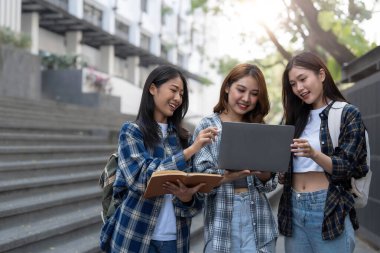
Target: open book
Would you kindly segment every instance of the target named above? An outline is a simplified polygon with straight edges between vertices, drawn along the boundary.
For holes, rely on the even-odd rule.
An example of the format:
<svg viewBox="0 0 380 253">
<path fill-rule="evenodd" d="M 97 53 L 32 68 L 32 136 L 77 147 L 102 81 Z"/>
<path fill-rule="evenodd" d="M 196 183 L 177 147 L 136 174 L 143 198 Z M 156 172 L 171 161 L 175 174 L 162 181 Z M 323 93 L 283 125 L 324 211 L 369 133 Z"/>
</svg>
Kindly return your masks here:
<svg viewBox="0 0 380 253">
<path fill-rule="evenodd" d="M 165 182 L 171 182 L 177 184 L 177 178 L 184 184 L 188 187 L 192 187 L 197 185 L 201 183 L 206 183 L 206 185 L 200 188 L 199 192 L 205 193 L 210 192 L 213 188 L 219 184 L 223 177 L 217 174 L 197 173 L 187 173 L 182 171 L 174 170 L 165 170 L 159 171 L 153 173 L 149 181 L 144 197 L 148 198 L 170 193 L 162 187 Z"/>
</svg>

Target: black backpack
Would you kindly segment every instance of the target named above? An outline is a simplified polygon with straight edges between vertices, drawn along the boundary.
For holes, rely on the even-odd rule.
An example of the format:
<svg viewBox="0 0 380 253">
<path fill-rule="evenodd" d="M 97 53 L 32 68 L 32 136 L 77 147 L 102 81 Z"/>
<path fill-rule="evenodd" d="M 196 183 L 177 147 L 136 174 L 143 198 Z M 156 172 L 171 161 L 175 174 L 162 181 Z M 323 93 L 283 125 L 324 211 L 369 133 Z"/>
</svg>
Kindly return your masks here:
<svg viewBox="0 0 380 253">
<path fill-rule="evenodd" d="M 114 214 L 116 208 L 120 205 L 121 201 L 120 199 L 115 199 L 113 195 L 113 184 L 115 180 L 116 176 L 116 171 L 118 167 L 118 153 L 113 153 L 110 157 L 99 179 L 99 184 L 102 189 L 102 210 L 101 215 L 103 223 Z"/>
</svg>

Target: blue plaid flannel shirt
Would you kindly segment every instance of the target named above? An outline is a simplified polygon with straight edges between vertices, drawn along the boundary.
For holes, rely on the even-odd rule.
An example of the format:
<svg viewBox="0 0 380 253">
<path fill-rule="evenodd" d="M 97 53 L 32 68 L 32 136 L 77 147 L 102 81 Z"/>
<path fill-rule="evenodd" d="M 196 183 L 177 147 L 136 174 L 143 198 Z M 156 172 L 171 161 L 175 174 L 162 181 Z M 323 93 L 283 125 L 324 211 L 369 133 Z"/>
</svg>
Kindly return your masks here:
<svg viewBox="0 0 380 253">
<path fill-rule="evenodd" d="M 321 114 L 320 139 L 321 151 L 332 158 L 333 170 L 331 175 L 326 173 L 330 182 L 328 190 L 321 233 L 324 240 L 332 240 L 341 234 L 344 230 L 344 219 L 348 214 L 353 225 L 354 229 L 358 229 L 359 225 L 354 206 L 354 200 L 352 195 L 349 191 L 351 186 L 351 177 L 359 178 L 365 176 L 368 171 L 368 167 L 366 163 L 366 158 L 367 154 L 365 140 L 365 128 L 358 108 L 348 103 L 343 109 L 340 129 L 341 131 L 338 142 L 339 146 L 334 149 L 328 130 L 328 114 L 330 106 L 323 110 Z M 292 168 L 290 165 L 289 170 L 286 174 L 283 193 L 280 201 L 278 215 L 278 222 L 280 231 L 284 236 L 292 236 L 292 215 L 291 188 Z"/>
<path fill-rule="evenodd" d="M 113 188 L 115 197 L 121 192 L 126 192 L 120 205 L 113 216 L 108 219 L 101 229 L 100 242 L 101 249 L 107 252 L 130 253 L 143 253 L 148 251 L 151 239 L 164 198 L 163 196 L 149 199 L 142 198 L 148 182 L 153 172 L 157 170 L 172 170 L 191 171 L 191 161 L 186 162 L 184 158 L 183 151 L 176 133 L 175 127 L 169 124 L 167 137 L 163 138 L 161 132 L 159 132 L 162 142 L 152 150 L 147 150 L 144 145 L 144 141 L 142 133 L 139 129 L 138 124 L 127 122 L 121 128 L 119 139 L 119 154 L 118 163 L 119 167 L 116 174 L 116 179 Z M 185 253 L 189 252 L 189 245 L 191 218 L 197 214 L 202 208 L 202 200 L 196 196 L 191 206 L 186 206 L 178 199 L 173 196 L 173 204 L 176 217 L 177 237 L 177 253 Z"/>
<path fill-rule="evenodd" d="M 231 225 L 233 209 L 234 189 L 233 183 L 226 183 L 214 189 L 210 194 L 205 194 L 204 226 L 204 235 L 206 244 L 211 242 L 214 252 L 231 252 Z M 275 218 L 265 193 L 269 192 L 275 189 L 277 185 L 277 174 L 271 179 L 264 184 L 256 176 L 248 176 L 247 180 L 251 205 L 251 215 L 252 225 L 255 229 L 255 235 L 257 248 L 257 252 L 270 252 L 267 248 L 269 242 L 270 242 L 278 237 L 278 230 Z M 205 146 L 195 155 L 193 160 L 195 169 L 199 172 L 214 174 L 223 174 L 223 170 L 218 169 L 218 161 L 221 131 L 220 131 L 216 141 L 209 145 Z M 216 113 L 202 119 L 196 128 L 193 136 L 196 137 L 202 129 L 212 126 L 222 129 L 221 121 L 219 115 Z"/>
</svg>

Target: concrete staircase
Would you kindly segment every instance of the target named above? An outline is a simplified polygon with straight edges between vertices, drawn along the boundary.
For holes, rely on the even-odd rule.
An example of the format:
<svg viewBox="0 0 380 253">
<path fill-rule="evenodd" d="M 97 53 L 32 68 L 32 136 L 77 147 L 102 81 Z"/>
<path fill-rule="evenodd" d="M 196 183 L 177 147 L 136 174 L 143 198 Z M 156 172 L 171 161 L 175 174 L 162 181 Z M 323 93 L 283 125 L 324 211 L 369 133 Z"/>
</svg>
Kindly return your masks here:
<svg viewBox="0 0 380 253">
<path fill-rule="evenodd" d="M 59 103 L 47 100 L 39 102 L 17 98 L 0 97 L 0 252 L 24 253 L 63 252 L 67 253 L 82 252 L 99 252 L 98 241 L 101 224 L 100 212 L 101 208 L 101 193 L 98 184 L 98 178 L 109 156 L 117 147 L 117 138 L 120 126 L 125 120 L 134 120 L 134 116 Z"/>
</svg>

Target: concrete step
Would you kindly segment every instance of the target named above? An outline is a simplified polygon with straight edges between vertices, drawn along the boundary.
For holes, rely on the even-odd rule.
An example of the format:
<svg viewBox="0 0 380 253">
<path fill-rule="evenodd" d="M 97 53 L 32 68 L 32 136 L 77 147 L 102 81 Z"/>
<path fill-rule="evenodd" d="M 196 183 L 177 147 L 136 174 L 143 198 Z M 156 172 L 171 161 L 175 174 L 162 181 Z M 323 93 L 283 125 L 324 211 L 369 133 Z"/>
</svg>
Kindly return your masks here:
<svg viewBox="0 0 380 253">
<path fill-rule="evenodd" d="M 99 232 L 101 228 L 101 223 L 95 223 L 88 226 L 72 231 L 68 234 L 59 235 L 43 240 L 23 246 L 12 250 L 6 252 L 8 253 L 73 253 L 100 253 L 102 252 L 99 247 Z"/>
<path fill-rule="evenodd" d="M 48 112 L 53 113 L 57 112 L 66 114 L 70 112 L 78 113 L 78 116 L 86 114 L 90 115 L 99 113 L 103 114 L 108 115 L 113 118 L 116 118 L 126 114 L 121 113 L 107 110 L 103 110 L 98 108 L 95 109 L 84 106 L 63 103 L 57 101 L 44 99 L 34 100 L 24 98 L 21 100 L 18 98 L 12 97 L 8 97 L 0 96 L 0 108 L 13 108 L 23 110 L 30 111 L 31 113 L 37 111 L 44 111 Z"/>
<path fill-rule="evenodd" d="M 0 233 L 0 252 L 31 252 L 35 253 L 54 252 L 78 252 L 82 253 L 99 252 L 98 241 L 101 224 L 100 212 L 101 208 L 101 190 L 98 184 L 99 177 L 111 153 L 116 150 L 119 131 L 123 121 L 134 120 L 135 116 L 127 115 L 78 106 L 59 103 L 52 101 L 36 101 L 24 99 L 0 97 Z"/>
<path fill-rule="evenodd" d="M 43 186 L 36 188 L 26 190 L 7 192 L 0 194 L 0 215 L 0 219 L 5 217 L 19 215 L 25 213 L 31 212 L 65 204 L 70 204 L 76 202 L 84 201 L 90 199 L 101 197 L 101 190 L 96 181 L 92 180 L 93 181 L 62 184 Z"/>
<path fill-rule="evenodd" d="M 0 172 L 0 182 L 4 182 L 8 183 L 11 181 L 32 179 L 49 176 L 70 175 L 77 173 L 84 173 L 96 171 L 102 171 L 107 161 L 106 159 L 97 163 L 85 164 L 72 163 L 62 167 L 61 168 L 59 163 L 57 167 L 45 167 L 26 170 L 11 170 Z"/>
<path fill-rule="evenodd" d="M 54 159 L 39 161 L 22 161 L 4 162 L 0 162 L 0 172 L 8 172 L 4 174 L 6 174 L 11 172 L 20 171 L 36 170 L 40 169 L 53 168 L 61 168 L 63 170 L 69 167 L 76 167 L 81 166 L 92 165 L 95 167 L 101 164 L 105 165 L 110 155 L 107 154 L 102 156 L 90 158 L 85 157 L 73 159 Z"/>
<path fill-rule="evenodd" d="M 83 201 L 74 204 L 58 206 L 34 212 L 24 213 L 26 214 L 9 217 L 0 220 L 2 227 L 0 231 L 0 252 L 5 252 L 12 249 L 20 248 L 26 245 L 74 231 L 81 228 L 95 224 L 99 224 L 101 222 L 100 213 L 101 208 L 99 204 L 101 199 L 92 199 L 94 200 Z"/>
<path fill-rule="evenodd" d="M 4 162 L 11 161 L 25 161 L 29 160 L 34 161 L 50 159 L 67 159 L 83 157 L 93 157 L 112 153 L 117 149 L 117 145 L 73 145 L 55 146 L 57 145 L 46 146 L 0 146 L 0 160 Z"/>
<path fill-rule="evenodd" d="M 104 136 L 95 136 L 80 134 L 61 134 L 33 133 L 21 132 L 17 133 L 13 132 L 0 132 L 0 145 L 8 146 L 27 145 L 52 145 L 50 144 L 59 145 L 65 145 L 77 143 L 86 144 L 103 144 L 108 142 L 108 139 Z"/>
<path fill-rule="evenodd" d="M 77 182 L 81 182 L 94 181 L 95 185 L 98 179 L 101 173 L 102 172 L 97 169 L 93 171 L 88 171 L 76 173 L 75 172 L 68 174 L 63 172 L 62 174 L 55 175 L 41 176 L 26 178 L 17 178 L 13 180 L 8 180 L 0 179 L 0 192 L 11 191 L 23 189 L 29 189 L 44 186 L 63 184 Z"/>
<path fill-rule="evenodd" d="M 88 124 L 83 124 L 77 125 L 56 121 L 47 123 L 47 122 L 36 121 L 32 119 L 31 120 L 15 119 L 10 120 L 0 120 L 0 132 L 14 132 L 49 133 L 72 134 L 76 134 L 81 133 L 85 135 L 94 135 L 94 133 L 103 133 L 105 134 L 111 131 L 118 132 L 120 127 L 105 127 L 100 125 Z"/>
<path fill-rule="evenodd" d="M 59 115 L 65 115 L 65 118 L 79 119 L 83 118 L 84 120 L 93 119 L 97 121 L 104 119 L 105 121 L 110 123 L 115 122 L 122 122 L 126 120 L 134 120 L 136 115 L 123 114 L 119 112 L 116 112 L 105 110 L 89 108 L 90 107 L 79 106 L 61 103 L 55 101 L 47 100 L 29 100 L 25 99 L 21 100 L 18 98 L 0 97 L 0 115 L 4 114 L 10 116 L 17 117 L 20 115 L 28 116 L 29 115 L 44 115 L 48 114 L 52 117 Z"/>
<path fill-rule="evenodd" d="M 5 118 L 9 120 L 13 119 L 32 120 L 47 122 L 55 121 L 66 122 L 72 124 L 90 123 L 94 123 L 101 124 L 105 126 L 118 126 L 122 124 L 126 120 L 127 116 L 112 117 L 112 115 L 104 114 L 95 111 L 97 114 L 82 113 L 74 112 L 54 112 L 56 113 L 41 111 L 27 111 L 19 109 L 11 108 L 0 108 L 0 118 Z"/>
</svg>

